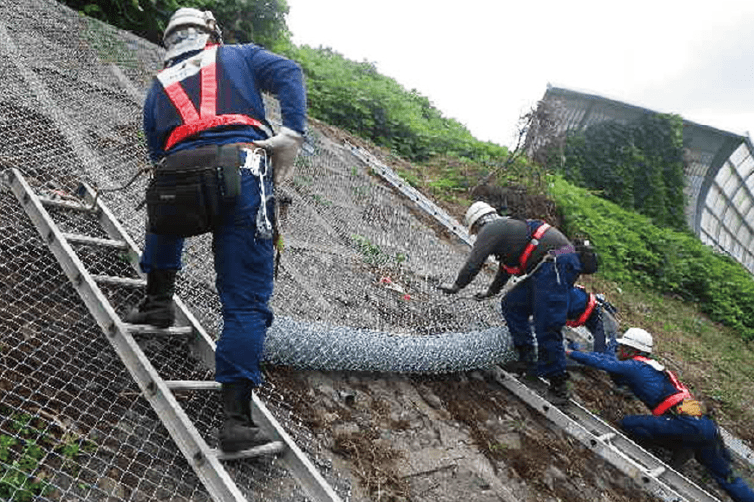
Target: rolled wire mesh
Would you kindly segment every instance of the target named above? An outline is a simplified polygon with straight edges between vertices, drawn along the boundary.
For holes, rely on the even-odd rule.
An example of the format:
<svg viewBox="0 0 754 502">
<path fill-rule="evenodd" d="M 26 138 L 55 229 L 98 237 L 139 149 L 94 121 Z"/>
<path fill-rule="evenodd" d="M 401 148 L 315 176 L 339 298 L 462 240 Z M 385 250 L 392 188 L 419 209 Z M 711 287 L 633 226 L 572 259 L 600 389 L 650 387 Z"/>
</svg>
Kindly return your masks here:
<svg viewBox="0 0 754 502">
<path fill-rule="evenodd" d="M 312 126 L 293 181 L 281 188 L 293 201 L 281 217 L 285 246 L 271 304 L 277 318 L 268 334 L 265 357 L 269 363 L 301 368 L 438 373 L 485 367 L 510 357 L 509 341 L 496 302 L 475 302 L 469 293 L 446 297 L 436 289 L 441 281 L 451 280 L 463 263 L 468 247 L 447 235 L 341 144 Z M 0 297 L 2 301 L 0 352 L 0 500 L 207 500 L 211 498 L 139 390 L 13 194 L 4 187 L 0 191 Z M 102 199 L 136 242 L 143 246 L 145 176 L 123 189 L 107 191 L 124 185 L 149 164 L 141 127 L 141 101 L 154 73 L 160 68 L 162 51 L 152 44 L 76 13 L 50 0 L 24 0 L 5 5 L 0 16 L 0 69 L 4 91 L 0 101 L 0 169 L 18 168 L 39 195 L 70 200 L 81 182 L 101 190 Z M 222 322 L 212 261 L 211 235 L 188 239 L 176 292 L 212 337 L 220 336 Z M 227 468 L 248 500 L 306 500 L 296 483 L 277 460 L 227 462 Z M 286 403 L 284 390 L 267 384 L 258 390 L 262 400 L 344 499 L 349 487 L 319 454 L 320 445 Z M 140 346 L 164 380 L 211 380 L 214 376 L 179 341 L 137 337 Z M 221 421 L 218 395 L 180 391 L 176 398 L 211 446 Z M 98 251 L 79 244 L 75 250 L 91 274 L 138 277 L 118 251 Z M 50 209 L 51 215 L 63 232 L 105 237 L 99 225 L 83 216 Z M 138 288 L 102 287 L 117 313 L 123 315 L 143 294 Z M 274 99 L 267 102 L 273 125 L 280 122 Z M 492 278 L 485 270 L 479 282 Z"/>
</svg>

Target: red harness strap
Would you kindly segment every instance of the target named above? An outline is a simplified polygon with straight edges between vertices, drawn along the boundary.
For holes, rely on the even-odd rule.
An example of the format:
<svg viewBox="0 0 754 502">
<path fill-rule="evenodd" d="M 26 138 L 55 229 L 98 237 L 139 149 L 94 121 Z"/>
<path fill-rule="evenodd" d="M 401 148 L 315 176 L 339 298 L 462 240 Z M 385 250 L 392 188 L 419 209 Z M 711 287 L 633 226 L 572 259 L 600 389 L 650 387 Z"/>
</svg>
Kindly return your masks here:
<svg viewBox="0 0 754 502">
<path fill-rule="evenodd" d="M 676 405 L 687 399 L 693 399 L 693 397 L 689 390 L 677 377 L 671 370 L 664 370 L 673 385 L 678 391 L 678 392 L 667 397 L 652 410 L 652 414 L 656 416 L 660 416 Z M 633 359 L 646 363 L 651 360 L 643 356 L 635 356 Z"/>
<path fill-rule="evenodd" d="M 589 297 L 584 311 L 578 319 L 574 320 L 567 320 L 566 325 L 570 327 L 576 327 L 584 325 L 587 320 L 595 309 L 597 301 L 595 293 L 589 293 Z"/>
<path fill-rule="evenodd" d="M 216 60 L 217 46 L 206 49 L 200 54 L 180 64 L 163 71 L 158 76 L 168 97 L 174 105 L 181 117 L 183 123 L 172 130 L 165 143 L 165 151 L 170 150 L 173 146 L 181 141 L 202 131 L 221 126 L 232 125 L 246 125 L 258 127 L 262 127 L 262 123 L 258 120 L 243 114 L 216 114 L 217 92 L 217 69 Z M 201 65 L 199 70 L 201 85 L 200 108 L 198 112 L 183 88 L 180 81 L 195 74 L 196 63 Z M 201 58 L 197 62 L 195 58 Z"/>
<path fill-rule="evenodd" d="M 526 265 L 529 258 L 538 245 L 541 238 L 544 234 L 551 226 L 546 223 L 542 223 L 534 232 L 530 241 L 527 245 L 519 258 L 519 265 L 512 267 L 505 264 L 502 265 L 506 272 L 512 275 L 519 275 L 525 273 L 526 269 Z"/>
</svg>

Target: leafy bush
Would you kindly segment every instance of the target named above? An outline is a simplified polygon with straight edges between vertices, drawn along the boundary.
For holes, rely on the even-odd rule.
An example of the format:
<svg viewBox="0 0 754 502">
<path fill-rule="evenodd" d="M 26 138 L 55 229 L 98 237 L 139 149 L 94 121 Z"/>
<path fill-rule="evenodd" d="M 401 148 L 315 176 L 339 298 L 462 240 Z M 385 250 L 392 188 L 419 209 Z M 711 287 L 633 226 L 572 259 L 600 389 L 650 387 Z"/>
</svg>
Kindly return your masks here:
<svg viewBox="0 0 754 502">
<path fill-rule="evenodd" d="M 301 47 L 289 46 L 285 54 L 300 63 L 305 73 L 309 103 L 309 113 L 316 118 L 374 142 L 389 149 L 404 158 L 416 161 L 423 161 L 438 155 L 449 155 L 481 161 L 507 156 L 507 148 L 495 144 L 476 140 L 465 127 L 454 119 L 445 118 L 442 114 L 428 99 L 415 90 L 408 91 L 393 79 L 379 74 L 374 64 L 367 62 L 354 62 L 329 48 L 312 48 L 306 45 Z"/>
<path fill-rule="evenodd" d="M 560 177 L 551 177 L 550 191 L 558 206 L 566 233 L 588 237 L 600 254 L 600 272 L 607 279 L 620 283 L 629 282 L 699 303 L 702 310 L 714 320 L 730 326 L 739 331 L 744 340 L 754 340 L 754 278 L 744 267 L 728 256 L 716 252 L 688 231 L 676 231 L 654 225 L 648 217 L 623 209 L 616 204 L 591 194 L 587 189 L 575 187 Z"/>
<path fill-rule="evenodd" d="M 288 29 L 284 17 L 290 10 L 285 0 L 224 0 L 220 2 L 213 0 L 58 0 L 62 3 L 86 15 L 132 32 L 154 43 L 161 43 L 162 33 L 174 11 L 181 7 L 191 7 L 212 11 L 222 30 L 224 40 L 229 43 L 243 43 L 251 41 L 272 48 L 288 39 Z"/>
</svg>

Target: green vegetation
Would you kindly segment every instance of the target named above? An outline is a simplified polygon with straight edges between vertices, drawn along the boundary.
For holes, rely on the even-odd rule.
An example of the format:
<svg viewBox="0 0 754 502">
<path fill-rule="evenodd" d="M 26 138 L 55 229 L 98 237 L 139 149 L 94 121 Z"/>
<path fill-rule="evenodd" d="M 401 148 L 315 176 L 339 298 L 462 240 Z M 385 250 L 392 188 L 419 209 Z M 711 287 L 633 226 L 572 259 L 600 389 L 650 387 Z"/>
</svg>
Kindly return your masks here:
<svg viewBox="0 0 754 502">
<path fill-rule="evenodd" d="M 572 133 L 567 138 L 562 152 L 553 152 L 558 159 L 558 169 L 570 181 L 578 185 L 599 190 L 602 196 L 626 209 L 633 209 L 649 217 L 657 224 L 671 227 L 680 230 L 686 227 L 684 215 L 683 134 L 683 121 L 678 115 L 643 115 L 632 123 L 624 124 L 610 121 L 592 125 L 582 132 Z"/>
<path fill-rule="evenodd" d="M 504 147 L 475 139 L 465 127 L 455 120 L 443 117 L 441 112 L 416 90 L 407 91 L 393 79 L 379 74 L 374 64 L 367 62 L 357 63 L 328 48 L 303 47 L 289 47 L 286 55 L 299 62 L 305 73 L 311 115 L 331 125 L 337 126 L 389 149 L 404 158 L 416 161 L 426 160 L 436 155 L 445 154 L 482 161 L 505 156 L 507 151 Z"/>
<path fill-rule="evenodd" d="M 211 10 L 221 27 L 224 40 L 228 43 L 243 43 L 251 41 L 273 49 L 287 42 L 289 36 L 285 18 L 289 9 L 285 0 L 223 0 L 219 2 L 212 0 L 59 0 L 64 4 L 88 16 L 132 32 L 154 43 L 161 43 L 162 33 L 174 11 L 181 7 L 194 7 L 203 10 Z"/>
<path fill-rule="evenodd" d="M 17 436 L 0 435 L 0 460 L 2 464 L 0 468 L 0 496 L 3 500 L 30 501 L 37 495 L 46 495 L 50 490 L 49 485 L 44 479 L 40 472 L 40 464 L 46 453 L 38 444 L 39 431 L 32 426 L 32 416 L 25 414 L 17 414 L 12 417 L 11 427 Z"/>
<path fill-rule="evenodd" d="M 42 464 L 52 452 L 56 452 L 63 460 L 62 469 L 75 474 L 79 468 L 77 461 L 82 452 L 92 452 L 97 446 L 70 433 L 58 437 L 49 430 L 49 425 L 43 420 L 26 413 L 13 413 L 10 408 L 3 406 L 0 410 L 0 415 L 8 417 L 11 435 L 0 434 L 0 499 L 8 501 L 27 502 L 35 499 L 35 497 L 48 495 L 52 490 L 52 486 L 47 480 L 47 475 Z"/>
<path fill-rule="evenodd" d="M 713 319 L 736 329 L 744 340 L 754 340 L 754 279 L 745 268 L 727 255 L 716 253 L 691 233 L 653 225 L 649 218 L 621 208 L 615 204 L 574 186 L 556 177 L 549 186 L 563 218 L 565 231 L 570 235 L 586 235 L 601 253 L 601 273 L 605 278 L 620 284 L 629 283 L 661 293 L 674 295 L 685 300 L 698 303 L 700 309 Z"/>
<path fill-rule="evenodd" d="M 402 253 L 398 253 L 392 256 L 381 249 L 379 245 L 373 243 L 365 237 L 354 233 L 351 238 L 362 256 L 363 261 L 369 265 L 376 267 L 384 266 L 392 262 L 399 266 L 408 258 Z"/>
</svg>

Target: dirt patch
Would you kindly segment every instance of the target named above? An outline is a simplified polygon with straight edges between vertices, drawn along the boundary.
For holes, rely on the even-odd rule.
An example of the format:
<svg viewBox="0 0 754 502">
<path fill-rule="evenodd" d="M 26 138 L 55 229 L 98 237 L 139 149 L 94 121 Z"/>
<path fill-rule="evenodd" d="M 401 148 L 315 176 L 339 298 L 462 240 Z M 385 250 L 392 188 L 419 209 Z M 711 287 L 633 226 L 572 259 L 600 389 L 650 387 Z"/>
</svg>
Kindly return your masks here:
<svg viewBox="0 0 754 502">
<path fill-rule="evenodd" d="M 305 372 L 275 367 L 268 370 L 268 378 L 316 436 L 322 438 L 335 466 L 339 466 L 352 474 L 353 501 L 459 501 L 471 496 L 480 501 L 579 501 L 608 500 L 618 502 L 652 501 L 656 500 L 637 488 L 632 481 L 560 431 L 483 372 L 432 376 L 414 376 L 333 372 Z"/>
</svg>

